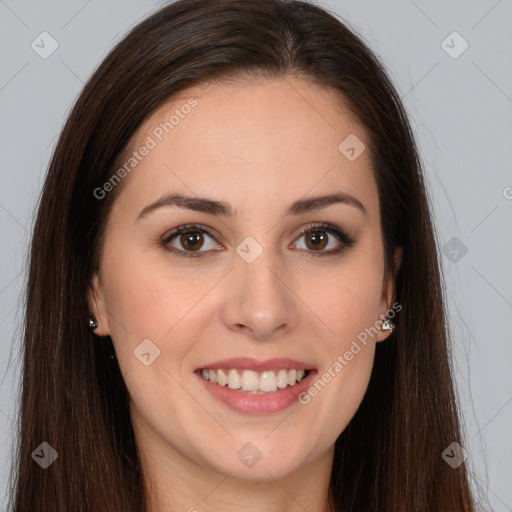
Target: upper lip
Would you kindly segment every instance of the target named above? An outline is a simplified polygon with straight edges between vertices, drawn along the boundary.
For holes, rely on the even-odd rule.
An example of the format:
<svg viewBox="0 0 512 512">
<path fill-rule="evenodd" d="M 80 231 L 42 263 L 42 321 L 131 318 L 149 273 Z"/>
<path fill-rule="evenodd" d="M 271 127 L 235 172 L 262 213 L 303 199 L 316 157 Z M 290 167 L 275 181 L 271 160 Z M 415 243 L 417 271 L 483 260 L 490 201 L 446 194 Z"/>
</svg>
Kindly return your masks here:
<svg viewBox="0 0 512 512">
<path fill-rule="evenodd" d="M 251 370 L 259 372 L 277 369 L 299 369 L 308 370 L 315 369 L 312 364 L 299 361 L 287 358 L 276 358 L 264 360 L 258 360 L 253 358 L 241 357 L 220 360 L 205 364 L 196 368 L 196 370 L 207 369 L 232 369 Z"/>
</svg>

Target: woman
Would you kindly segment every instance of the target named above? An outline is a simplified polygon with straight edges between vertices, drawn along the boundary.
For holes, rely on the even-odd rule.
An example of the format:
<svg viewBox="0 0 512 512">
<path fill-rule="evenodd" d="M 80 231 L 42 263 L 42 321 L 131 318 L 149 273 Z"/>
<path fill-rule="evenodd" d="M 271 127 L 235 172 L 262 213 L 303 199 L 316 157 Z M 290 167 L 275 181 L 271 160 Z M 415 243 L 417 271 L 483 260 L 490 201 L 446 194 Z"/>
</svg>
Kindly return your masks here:
<svg viewBox="0 0 512 512">
<path fill-rule="evenodd" d="M 327 11 L 300 1 L 181 0 L 161 9 L 136 27 L 112 50 L 84 88 L 64 128 L 49 167 L 33 235 L 27 293 L 22 404 L 13 506 L 18 511 L 100 511 L 255 510 L 468 512 L 475 510 L 466 467 L 448 355 L 445 313 L 435 235 L 417 151 L 401 102 L 381 65 L 363 42 Z"/>
</svg>

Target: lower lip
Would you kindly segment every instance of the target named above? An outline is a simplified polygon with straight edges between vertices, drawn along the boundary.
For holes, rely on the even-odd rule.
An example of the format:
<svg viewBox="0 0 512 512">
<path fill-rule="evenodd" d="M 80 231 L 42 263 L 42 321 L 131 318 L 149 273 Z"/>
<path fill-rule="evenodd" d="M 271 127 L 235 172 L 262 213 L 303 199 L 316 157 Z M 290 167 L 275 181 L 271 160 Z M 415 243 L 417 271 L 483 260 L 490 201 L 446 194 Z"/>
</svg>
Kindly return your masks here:
<svg viewBox="0 0 512 512">
<path fill-rule="evenodd" d="M 285 409 L 298 402 L 298 396 L 308 388 L 317 373 L 317 370 L 310 370 L 307 376 L 300 382 L 294 385 L 275 392 L 261 395 L 257 395 L 246 393 L 241 393 L 228 387 L 222 387 L 205 379 L 198 372 L 198 376 L 206 390 L 231 409 L 237 412 L 256 415 L 261 414 L 271 414 Z"/>
</svg>

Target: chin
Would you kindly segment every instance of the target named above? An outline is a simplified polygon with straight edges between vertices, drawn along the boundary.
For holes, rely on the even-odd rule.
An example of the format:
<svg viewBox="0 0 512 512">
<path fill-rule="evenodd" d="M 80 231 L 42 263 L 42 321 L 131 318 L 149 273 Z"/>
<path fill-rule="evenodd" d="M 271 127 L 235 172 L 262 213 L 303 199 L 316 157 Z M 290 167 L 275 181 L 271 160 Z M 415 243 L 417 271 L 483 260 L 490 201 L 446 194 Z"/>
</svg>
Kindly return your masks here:
<svg viewBox="0 0 512 512">
<path fill-rule="evenodd" d="M 222 454 L 209 451 L 204 461 L 205 465 L 223 474 L 230 474 L 230 478 L 237 478 L 241 480 L 267 482 L 285 477 L 300 469 L 304 464 L 304 457 L 297 453 L 293 453 L 293 447 L 289 447 L 282 443 L 273 444 L 267 440 L 266 443 L 261 442 L 241 441 L 233 442 L 237 447 L 233 450 L 226 446 Z M 295 448 L 301 443 L 294 443 Z"/>
</svg>

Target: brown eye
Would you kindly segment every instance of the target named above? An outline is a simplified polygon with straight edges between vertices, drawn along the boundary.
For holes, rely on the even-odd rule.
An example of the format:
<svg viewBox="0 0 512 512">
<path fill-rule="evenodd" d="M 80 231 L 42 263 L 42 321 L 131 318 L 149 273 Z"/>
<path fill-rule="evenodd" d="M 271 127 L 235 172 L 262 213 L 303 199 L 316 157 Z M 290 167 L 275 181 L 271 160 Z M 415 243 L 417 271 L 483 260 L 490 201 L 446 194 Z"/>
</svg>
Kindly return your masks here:
<svg viewBox="0 0 512 512">
<path fill-rule="evenodd" d="M 175 255 L 195 257 L 198 256 L 205 256 L 205 253 L 210 253 L 219 250 L 221 246 L 215 242 L 215 238 L 206 229 L 201 226 L 192 224 L 178 227 L 167 233 L 160 241 L 161 246 Z"/>
<path fill-rule="evenodd" d="M 320 231 L 311 231 L 305 235 L 306 244 L 309 249 L 316 250 L 320 250 L 324 249 L 327 244 L 328 240 L 328 236 L 323 231 L 319 230 Z"/>
<path fill-rule="evenodd" d="M 355 240 L 344 231 L 328 222 L 322 224 L 310 226 L 303 230 L 291 247 L 300 250 L 311 256 L 325 256 L 338 254 L 355 245 Z M 223 247 L 215 242 L 215 236 L 210 234 L 208 230 L 199 225 L 189 224 L 173 229 L 160 239 L 160 245 L 168 251 L 178 256 L 191 257 L 209 256 L 214 251 L 222 251 Z"/>
<path fill-rule="evenodd" d="M 204 243 L 204 239 L 202 235 L 199 231 L 189 231 L 181 234 L 180 238 L 180 242 L 182 246 L 185 250 L 189 250 L 194 251 L 200 249 Z"/>
<path fill-rule="evenodd" d="M 293 248 L 300 249 L 310 256 L 324 256 L 340 254 L 347 249 L 355 245 L 355 239 L 350 236 L 342 229 L 330 223 L 325 222 L 320 224 L 309 226 L 302 230 L 295 242 L 293 244 Z"/>
</svg>

